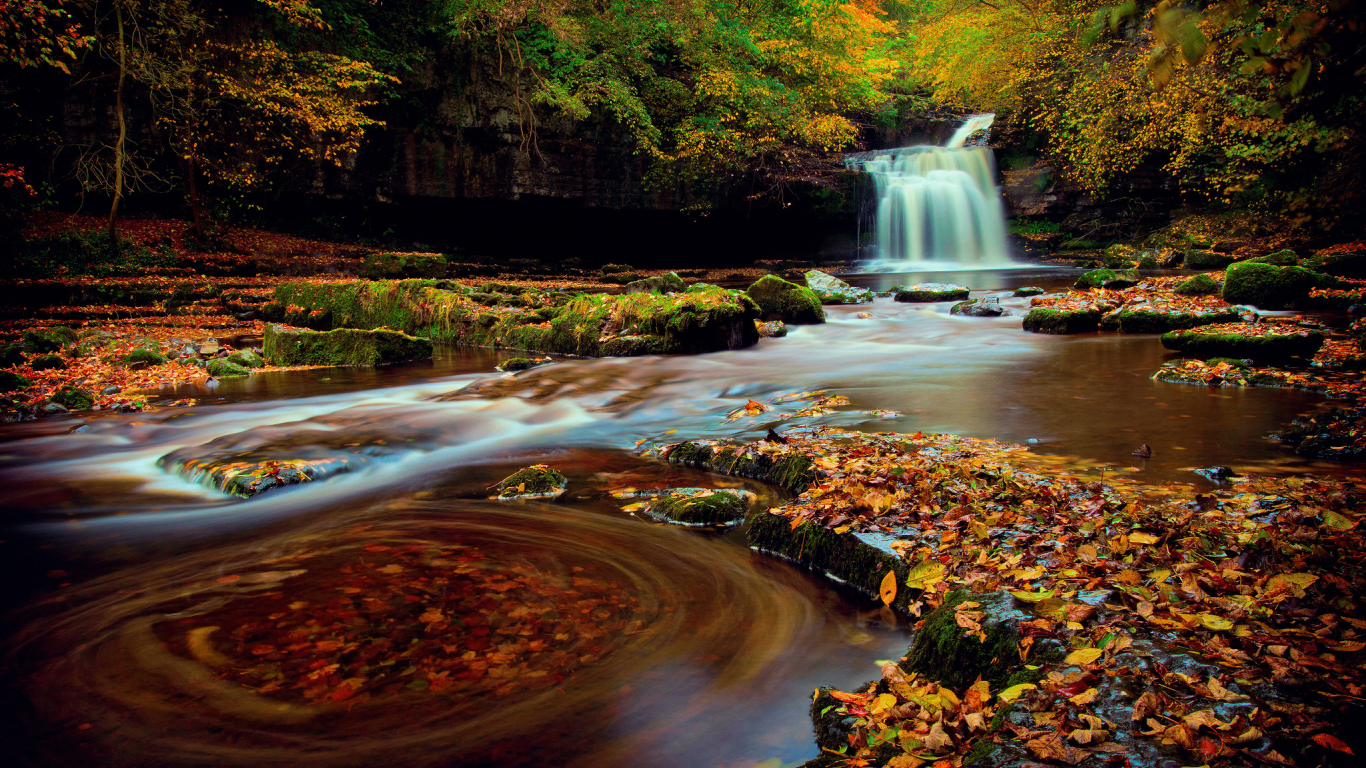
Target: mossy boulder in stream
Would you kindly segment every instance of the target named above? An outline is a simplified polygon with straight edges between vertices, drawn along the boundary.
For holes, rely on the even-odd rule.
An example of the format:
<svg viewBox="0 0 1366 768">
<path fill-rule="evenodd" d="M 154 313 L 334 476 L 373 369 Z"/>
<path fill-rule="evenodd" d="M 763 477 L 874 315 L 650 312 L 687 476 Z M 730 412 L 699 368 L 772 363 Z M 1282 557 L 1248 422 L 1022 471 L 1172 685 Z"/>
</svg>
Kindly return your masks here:
<svg viewBox="0 0 1366 768">
<path fill-rule="evenodd" d="M 1296 253 L 1292 250 L 1286 249 L 1251 258 L 1245 260 L 1245 263 L 1263 263 L 1278 266 L 1293 266 L 1298 264 L 1298 258 Z"/>
<path fill-rule="evenodd" d="M 685 292 L 688 286 L 676 272 L 670 272 L 665 275 L 646 278 L 628 283 L 625 287 L 626 293 L 658 293 L 665 294 Z"/>
<path fill-rule="evenodd" d="M 764 319 L 773 320 L 781 320 L 788 324 L 816 324 L 825 322 L 825 317 L 819 297 L 810 289 L 788 281 L 773 275 L 766 275 L 755 282 L 745 292 L 758 306 Z"/>
<path fill-rule="evenodd" d="M 1177 294 L 1189 296 L 1200 295 L 1212 295 L 1220 293 L 1221 285 L 1208 275 L 1201 273 L 1193 276 L 1182 282 L 1172 291 Z"/>
<path fill-rule="evenodd" d="M 267 324 L 264 345 L 265 356 L 276 365 L 374 366 L 433 357 L 433 348 L 430 340 L 413 337 L 401 332 L 381 329 L 375 330 L 343 329 L 320 332 Z"/>
<path fill-rule="evenodd" d="M 83 410 L 91 408 L 95 401 L 94 395 L 90 391 L 69 385 L 63 385 L 56 390 L 51 399 L 55 402 L 70 410 Z"/>
<path fill-rule="evenodd" d="M 1078 289 L 1103 288 L 1114 290 L 1121 290 L 1138 284 L 1142 279 L 1140 273 L 1135 269 L 1121 270 L 1117 271 L 1112 269 L 1099 269 L 1086 272 L 1075 281 L 1074 287 Z"/>
<path fill-rule="evenodd" d="M 1197 357 L 1218 357 L 1267 361 L 1282 361 L 1292 357 L 1312 358 L 1326 339 L 1322 332 L 1286 324 L 1251 323 L 1225 323 L 1166 333 L 1160 338 L 1164 347 Z"/>
<path fill-rule="evenodd" d="M 648 504 L 648 515 L 664 521 L 687 526 L 733 525 L 742 522 L 747 512 L 747 507 L 739 494 L 730 491 L 696 488 L 683 488 L 661 495 Z"/>
<path fill-rule="evenodd" d="M 206 370 L 209 375 L 218 379 L 237 377 L 245 377 L 250 375 L 250 369 L 232 362 L 226 358 L 216 358 L 208 361 L 206 365 Z"/>
<path fill-rule="evenodd" d="M 1025 317 L 1023 323 L 1024 331 L 1048 334 L 1072 334 L 1098 330 L 1103 311 L 1098 308 L 1088 308 L 1072 310 L 1061 310 L 1042 307 L 1035 307 Z"/>
<path fill-rule="evenodd" d="M 564 475 L 546 465 L 541 464 L 525 468 L 507 477 L 490 489 L 493 498 L 503 500 L 557 498 L 567 490 L 568 480 Z"/>
<path fill-rule="evenodd" d="M 1104 315 L 1099 326 L 1104 330 L 1112 330 L 1124 333 L 1158 333 L 1219 323 L 1237 322 L 1241 317 L 1235 308 L 1207 312 L 1193 313 L 1161 308 L 1150 308 L 1139 304 Z"/>
<path fill-rule="evenodd" d="M 1316 274 L 1310 270 L 1296 266 L 1276 266 L 1269 264 L 1244 262 L 1229 266 L 1226 272 L 1222 296 L 1225 301 L 1231 304 L 1246 304 L 1265 309 L 1286 309 L 1307 306 L 1309 293 L 1318 281 Z"/>
<path fill-rule="evenodd" d="M 226 360 L 236 365 L 246 368 L 257 368 L 265 366 L 265 361 L 259 356 L 249 351 L 242 350 L 235 352 L 227 356 Z"/>
<path fill-rule="evenodd" d="M 1225 254 L 1209 251 L 1197 251 L 1186 252 L 1184 259 L 1184 265 L 1186 269 L 1201 270 L 1209 270 L 1222 269 L 1233 263 L 1236 257 L 1229 254 Z"/>
<path fill-rule="evenodd" d="M 549 358 L 542 358 L 536 359 L 521 357 L 516 357 L 504 361 L 496 366 L 496 370 L 513 373 L 548 364 L 553 361 Z"/>
<path fill-rule="evenodd" d="M 969 298 L 970 292 L 966 286 L 937 283 L 923 283 L 894 289 L 894 300 L 903 303 L 926 303 L 946 301 L 960 301 Z"/>
<path fill-rule="evenodd" d="M 950 315 L 959 315 L 973 317 L 995 317 L 1000 316 L 1005 312 L 996 298 L 981 298 L 955 303 L 950 310 Z"/>
<path fill-rule="evenodd" d="M 17 373 L 10 371 L 0 371 L 0 393 L 7 393 L 25 389 L 33 385 L 26 377 Z"/>
<path fill-rule="evenodd" d="M 814 291 L 823 305 L 835 305 L 858 304 L 871 302 L 873 298 L 873 291 L 865 288 L 856 288 L 844 281 L 819 270 L 811 269 L 804 274 L 804 280 L 807 287 Z"/>
<path fill-rule="evenodd" d="M 1006 592 L 974 595 L 965 591 L 956 591 L 948 594 L 942 604 L 928 615 L 919 630 L 902 666 L 908 672 L 916 672 L 957 690 L 965 689 L 980 678 L 989 682 L 993 691 L 1003 688 L 1012 674 L 1021 668 L 1018 644 L 1021 637 L 1020 623 L 1033 618 L 1016 608 L 1014 599 Z M 967 632 L 958 624 L 956 615 L 968 600 L 980 603 L 973 610 L 984 614 L 978 620 L 986 639 L 982 639 L 974 632 Z"/>
<path fill-rule="evenodd" d="M 669 462 L 709 471 L 757 480 L 782 487 L 794 493 L 804 491 L 816 478 L 815 468 L 811 458 L 805 454 L 793 451 L 763 452 L 751 446 L 738 445 L 730 446 L 701 441 L 679 443 L 668 450 L 667 458 Z"/>
</svg>

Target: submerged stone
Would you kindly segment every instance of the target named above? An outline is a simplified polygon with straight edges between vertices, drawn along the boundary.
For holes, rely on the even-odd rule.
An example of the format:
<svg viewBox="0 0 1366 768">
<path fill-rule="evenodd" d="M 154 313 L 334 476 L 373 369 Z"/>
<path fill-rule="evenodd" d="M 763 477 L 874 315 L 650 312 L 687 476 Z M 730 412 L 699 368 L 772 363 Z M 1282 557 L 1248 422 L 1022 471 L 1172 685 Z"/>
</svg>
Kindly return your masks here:
<svg viewBox="0 0 1366 768">
<path fill-rule="evenodd" d="M 960 315 L 974 317 L 992 317 L 1001 316 L 1004 312 L 997 299 L 991 298 L 983 298 L 959 302 L 950 309 L 950 315 Z"/>
<path fill-rule="evenodd" d="M 568 480 L 564 475 L 544 464 L 540 464 L 525 468 L 509 476 L 490 489 L 496 499 L 503 500 L 530 499 L 551 499 L 560 497 L 567 490 Z"/>
<path fill-rule="evenodd" d="M 825 317 L 819 297 L 811 289 L 795 284 L 773 275 L 767 275 L 754 282 L 745 293 L 757 304 L 764 319 L 773 320 L 780 320 L 788 324 L 816 324 L 825 322 Z"/>
<path fill-rule="evenodd" d="M 267 324 L 264 345 L 266 357 L 276 365 L 351 365 L 374 366 L 432 357 L 433 349 L 431 340 L 413 337 L 401 332 L 381 329 L 375 330 L 343 329 L 320 332 Z"/>
<path fill-rule="evenodd" d="M 812 269 L 807 271 L 804 276 L 806 286 L 816 293 L 822 305 L 833 305 L 856 304 L 871 302 L 873 298 L 873 292 L 868 289 L 854 287 L 842 280 L 821 271 Z"/>
<path fill-rule="evenodd" d="M 1023 322 L 1023 329 L 1029 332 L 1051 334 L 1071 334 L 1098 330 L 1103 310 L 1097 308 L 1091 308 L 1072 310 L 1060 310 L 1041 307 L 1036 307 L 1027 314 Z"/>
<path fill-rule="evenodd" d="M 923 283 L 900 288 L 895 291 L 894 300 L 903 303 L 924 303 L 946 301 L 959 301 L 969 298 L 970 290 L 965 286 L 952 284 L 932 283 Z"/>
</svg>

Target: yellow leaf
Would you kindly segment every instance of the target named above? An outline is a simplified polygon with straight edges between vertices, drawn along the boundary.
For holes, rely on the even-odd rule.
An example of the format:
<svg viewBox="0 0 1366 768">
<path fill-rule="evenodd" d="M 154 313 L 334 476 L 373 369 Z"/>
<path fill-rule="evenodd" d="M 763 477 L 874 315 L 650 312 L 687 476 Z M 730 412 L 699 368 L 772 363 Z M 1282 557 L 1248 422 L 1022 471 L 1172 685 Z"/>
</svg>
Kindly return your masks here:
<svg viewBox="0 0 1366 768">
<path fill-rule="evenodd" d="M 1232 621 L 1209 613 L 1202 613 L 1197 616 L 1201 625 L 1208 629 L 1218 631 L 1227 631 L 1233 629 L 1234 625 Z"/>
<path fill-rule="evenodd" d="M 1011 591 L 1011 595 L 1020 600 L 1027 603 L 1037 603 L 1043 600 L 1051 598 L 1055 596 L 1055 592 L 1051 590 L 1041 591 L 1036 593 L 1023 591 Z"/>
<path fill-rule="evenodd" d="M 1100 694 L 1096 688 L 1090 688 L 1068 699 L 1073 705 L 1082 706 L 1088 704 L 1094 700 Z"/>
<path fill-rule="evenodd" d="M 889 693 L 885 693 L 878 696 L 872 703 L 869 709 L 873 712 L 880 712 L 891 708 L 897 704 L 897 699 L 895 695 Z"/>
<path fill-rule="evenodd" d="M 1288 591 L 1293 597 L 1305 597 L 1304 590 L 1318 580 L 1317 576 L 1305 573 L 1294 573 L 1290 574 L 1282 574 L 1272 577 L 1267 586 L 1268 592 Z"/>
<path fill-rule="evenodd" d="M 895 599 L 898 588 L 895 571 L 890 569 L 882 581 L 880 587 L 880 596 L 885 605 L 890 606 Z"/>
<path fill-rule="evenodd" d="M 1147 545 L 1156 544 L 1160 539 L 1156 536 L 1151 534 L 1139 532 L 1128 534 L 1128 542 L 1134 544 L 1142 544 Z"/>
<path fill-rule="evenodd" d="M 1100 658 L 1103 654 L 1102 649 L 1096 648 L 1087 648 L 1074 651 L 1065 658 L 1065 664 L 1087 665 L 1094 662 Z"/>
<path fill-rule="evenodd" d="M 1022 683 L 1007 688 L 999 693 L 998 697 L 1001 701 L 1010 702 L 1015 700 L 1028 690 L 1033 690 L 1037 688 L 1036 684 Z"/>
<path fill-rule="evenodd" d="M 905 581 L 906 586 L 916 589 L 925 590 L 943 580 L 946 569 L 943 564 L 932 560 L 922 562 L 911 568 Z"/>
</svg>

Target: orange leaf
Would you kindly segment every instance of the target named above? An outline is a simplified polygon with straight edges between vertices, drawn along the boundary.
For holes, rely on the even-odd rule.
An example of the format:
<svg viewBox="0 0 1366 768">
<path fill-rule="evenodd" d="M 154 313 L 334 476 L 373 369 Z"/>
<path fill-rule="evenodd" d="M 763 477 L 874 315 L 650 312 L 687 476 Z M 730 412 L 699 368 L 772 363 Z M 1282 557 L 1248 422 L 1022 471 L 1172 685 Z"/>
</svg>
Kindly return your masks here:
<svg viewBox="0 0 1366 768">
<path fill-rule="evenodd" d="M 1312 737 L 1313 741 L 1323 747 L 1351 755 L 1355 755 L 1353 751 L 1347 744 L 1331 734 L 1324 734 L 1318 734 Z"/>
<path fill-rule="evenodd" d="M 880 596 L 885 605 L 890 606 L 896 597 L 897 591 L 897 582 L 896 575 L 894 570 L 889 570 L 882 581 L 880 588 Z"/>
</svg>

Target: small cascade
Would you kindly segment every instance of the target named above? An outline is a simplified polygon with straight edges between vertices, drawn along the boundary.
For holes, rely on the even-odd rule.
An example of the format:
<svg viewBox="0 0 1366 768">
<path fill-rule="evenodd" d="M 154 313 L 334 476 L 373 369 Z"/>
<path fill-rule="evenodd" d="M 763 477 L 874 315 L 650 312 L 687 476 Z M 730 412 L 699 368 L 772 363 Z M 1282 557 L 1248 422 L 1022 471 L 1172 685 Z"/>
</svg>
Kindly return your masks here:
<svg viewBox="0 0 1366 768">
<path fill-rule="evenodd" d="M 995 115 L 973 115 L 957 130 L 945 147 L 917 146 L 847 156 L 849 166 L 867 171 L 875 181 L 877 261 L 951 262 L 964 266 L 1001 266 L 1010 264 L 1005 237 L 1005 217 L 1000 190 L 995 184 L 994 156 L 989 146 L 962 146 L 973 134 L 989 128 Z"/>
</svg>

